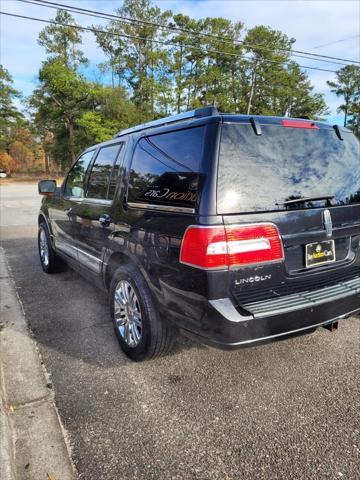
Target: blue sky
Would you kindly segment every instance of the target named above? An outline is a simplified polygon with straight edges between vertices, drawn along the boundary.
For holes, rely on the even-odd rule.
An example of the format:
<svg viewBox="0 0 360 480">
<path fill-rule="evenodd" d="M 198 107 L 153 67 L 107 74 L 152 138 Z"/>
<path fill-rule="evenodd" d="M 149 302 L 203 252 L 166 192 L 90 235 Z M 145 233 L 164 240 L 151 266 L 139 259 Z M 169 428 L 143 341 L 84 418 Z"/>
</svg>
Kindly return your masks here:
<svg viewBox="0 0 360 480">
<path fill-rule="evenodd" d="M 163 9 L 170 9 L 176 13 L 184 13 L 197 18 L 208 16 L 220 16 L 243 22 L 247 28 L 262 24 L 278 29 L 297 40 L 294 49 L 360 61 L 360 2 L 356 0 L 181 0 L 158 0 L 154 2 Z M 35 87 L 38 70 L 41 62 L 45 57 L 44 51 L 37 43 L 38 33 L 45 25 L 37 22 L 1 16 L 0 21 L 0 61 L 10 72 L 14 79 L 15 87 L 25 95 L 29 95 Z M 340 100 L 329 91 L 325 81 L 334 79 L 334 74 L 330 73 L 307 70 L 316 92 L 324 93 L 332 114 L 327 120 L 341 124 L 342 118 L 335 112 Z M 22 3 L 15 0 L 1 0 L 1 10 L 3 11 L 47 19 L 54 18 L 55 10 L 39 6 Z M 96 78 L 97 73 L 96 65 L 104 60 L 103 54 L 97 47 L 92 35 L 88 33 L 83 35 L 83 50 L 91 62 L 86 75 Z M 57 0 L 61 3 L 108 12 L 112 12 L 121 5 L 122 0 Z M 321 62 L 316 62 L 304 59 L 297 59 L 301 64 L 320 67 L 335 71 L 339 66 Z M 77 22 L 85 26 L 94 23 L 99 24 L 103 21 L 80 15 L 74 15 Z M 337 42 L 330 45 L 322 46 L 332 42 Z"/>
</svg>

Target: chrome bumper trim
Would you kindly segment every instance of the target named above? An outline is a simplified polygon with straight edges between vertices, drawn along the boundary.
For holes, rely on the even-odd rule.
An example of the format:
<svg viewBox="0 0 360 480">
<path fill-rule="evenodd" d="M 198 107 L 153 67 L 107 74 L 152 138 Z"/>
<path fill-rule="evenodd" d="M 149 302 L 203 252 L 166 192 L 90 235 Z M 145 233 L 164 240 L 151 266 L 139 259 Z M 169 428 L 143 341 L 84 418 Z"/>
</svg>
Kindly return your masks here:
<svg viewBox="0 0 360 480">
<path fill-rule="evenodd" d="M 307 291 L 257 302 L 246 303 L 241 305 L 245 310 L 252 314 L 254 318 L 262 318 L 307 308 L 315 307 L 322 304 L 355 295 L 359 295 L 359 309 L 360 307 L 360 276 L 351 280 L 342 282 L 332 286 L 322 288 L 317 290 Z"/>
</svg>

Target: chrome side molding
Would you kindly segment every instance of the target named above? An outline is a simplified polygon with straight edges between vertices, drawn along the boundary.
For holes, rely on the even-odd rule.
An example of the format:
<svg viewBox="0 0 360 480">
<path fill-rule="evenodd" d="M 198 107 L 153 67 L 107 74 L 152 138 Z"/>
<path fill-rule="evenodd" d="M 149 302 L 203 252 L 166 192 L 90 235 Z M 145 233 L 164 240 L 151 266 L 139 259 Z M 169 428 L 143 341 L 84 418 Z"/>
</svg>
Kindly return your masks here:
<svg viewBox="0 0 360 480">
<path fill-rule="evenodd" d="M 127 202 L 127 206 L 131 208 L 136 208 L 141 209 L 152 210 L 168 212 L 175 213 L 188 213 L 192 214 L 195 213 L 195 209 L 190 207 L 185 207 L 171 206 L 165 205 L 151 204 L 143 203 L 131 202 Z"/>
</svg>

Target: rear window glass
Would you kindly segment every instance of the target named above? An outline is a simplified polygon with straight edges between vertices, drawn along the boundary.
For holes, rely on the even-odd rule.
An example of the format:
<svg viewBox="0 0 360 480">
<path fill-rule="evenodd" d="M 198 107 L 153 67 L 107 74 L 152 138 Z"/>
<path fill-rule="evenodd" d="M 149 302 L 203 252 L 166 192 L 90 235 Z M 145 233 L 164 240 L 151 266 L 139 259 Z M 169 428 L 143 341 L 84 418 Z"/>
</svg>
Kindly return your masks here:
<svg viewBox="0 0 360 480">
<path fill-rule="evenodd" d="M 340 141 L 333 129 L 314 129 L 288 128 L 272 125 L 262 125 L 262 136 L 256 136 L 251 125 L 237 124 L 224 124 L 222 129 L 218 176 L 217 200 L 219 213 L 236 213 L 296 208 L 312 208 L 325 205 L 316 201 L 297 204 L 291 203 L 286 205 L 283 203 L 299 198 L 333 196 L 328 205 L 339 205 L 360 203 L 360 156 L 359 143 L 355 136 L 347 132 L 342 132 L 344 141 Z"/>
<path fill-rule="evenodd" d="M 128 200 L 132 202 L 169 206 L 194 207 L 198 193 L 199 173 L 202 156 L 205 128 L 200 126 L 195 128 L 182 130 L 141 138 L 136 146 L 131 167 Z"/>
</svg>

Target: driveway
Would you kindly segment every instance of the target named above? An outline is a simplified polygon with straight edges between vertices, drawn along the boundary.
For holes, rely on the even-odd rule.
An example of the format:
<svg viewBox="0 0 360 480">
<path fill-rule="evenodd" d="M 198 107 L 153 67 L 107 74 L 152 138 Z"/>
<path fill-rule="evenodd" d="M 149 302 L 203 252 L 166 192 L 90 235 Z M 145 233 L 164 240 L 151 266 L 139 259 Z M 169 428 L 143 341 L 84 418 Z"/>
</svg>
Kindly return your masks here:
<svg viewBox="0 0 360 480">
<path fill-rule="evenodd" d="M 209 479 L 229 480 L 248 479 L 315 479 L 359 479 L 360 425 L 360 390 L 359 386 L 360 328 L 359 317 L 342 321 L 336 333 L 321 329 L 314 334 L 263 346 L 231 352 L 225 352 L 204 347 L 184 339 L 179 339 L 173 352 L 169 356 L 146 363 L 132 363 L 122 354 L 115 339 L 109 315 L 106 296 L 70 269 L 55 275 L 45 275 L 39 265 L 36 242 L 36 226 L 37 210 L 40 200 L 36 193 L 36 185 L 11 184 L 1 187 L 2 209 L 1 213 L 2 241 L 30 327 L 38 344 L 44 365 L 51 377 L 58 411 L 71 441 L 73 457 L 80 479 L 92 480 Z"/>
</svg>

